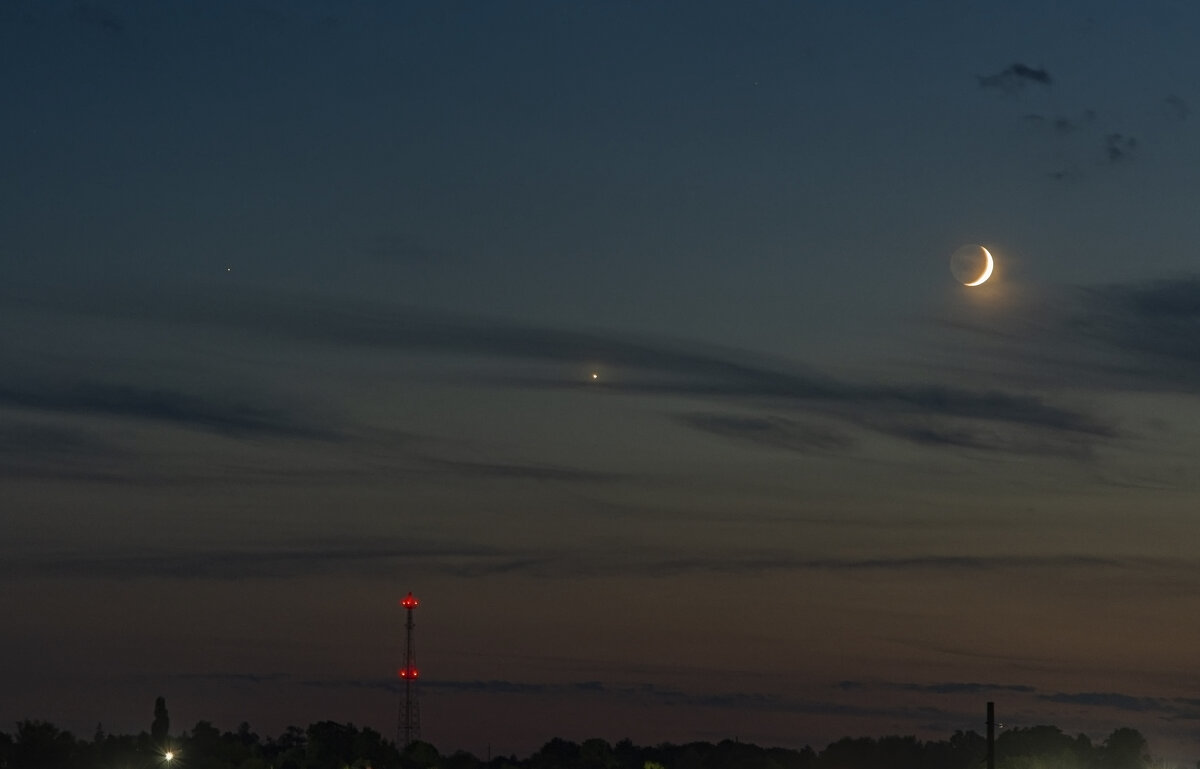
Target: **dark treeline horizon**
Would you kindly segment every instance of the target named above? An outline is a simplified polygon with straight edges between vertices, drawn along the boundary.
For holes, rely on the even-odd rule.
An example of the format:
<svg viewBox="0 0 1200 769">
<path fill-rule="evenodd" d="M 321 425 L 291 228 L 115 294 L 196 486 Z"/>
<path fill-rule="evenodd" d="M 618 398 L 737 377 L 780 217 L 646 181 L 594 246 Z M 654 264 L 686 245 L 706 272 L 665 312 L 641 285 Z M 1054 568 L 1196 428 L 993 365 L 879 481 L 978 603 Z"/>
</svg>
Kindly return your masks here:
<svg viewBox="0 0 1200 769">
<path fill-rule="evenodd" d="M 627 738 L 614 743 L 596 737 L 579 743 L 555 737 L 524 759 L 513 755 L 482 758 L 462 750 L 444 756 L 429 742 L 417 741 L 402 749 L 372 728 L 331 721 L 318 721 L 303 729 L 290 725 L 279 736 L 262 738 L 245 721 L 234 731 L 220 731 L 210 721 L 200 720 L 191 729 L 172 735 L 165 700 L 156 700 L 150 730 L 133 735 L 109 734 L 98 724 L 92 739 L 80 738 L 43 720 L 19 721 L 13 734 L 0 731 L 0 769 L 88 769 L 104 767 L 176 767 L 187 769 L 884 769 L 983 769 L 986 763 L 987 739 L 974 731 L 957 731 L 945 740 L 920 740 L 914 736 L 844 737 L 821 750 L 766 747 L 732 740 L 639 746 Z M 1082 733 L 1072 737 L 1053 725 L 1006 729 L 996 737 L 996 769 L 1148 769 L 1165 765 L 1152 759 L 1147 740 L 1135 728 L 1119 727 L 1098 744 Z"/>
</svg>

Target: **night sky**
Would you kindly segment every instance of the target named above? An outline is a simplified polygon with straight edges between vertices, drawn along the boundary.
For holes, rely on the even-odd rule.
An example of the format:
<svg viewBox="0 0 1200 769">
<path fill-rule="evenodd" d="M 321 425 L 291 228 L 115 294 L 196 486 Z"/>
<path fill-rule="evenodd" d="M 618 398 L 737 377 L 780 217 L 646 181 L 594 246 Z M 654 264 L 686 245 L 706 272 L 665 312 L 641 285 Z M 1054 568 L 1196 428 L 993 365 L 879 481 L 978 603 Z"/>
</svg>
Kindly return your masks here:
<svg viewBox="0 0 1200 769">
<path fill-rule="evenodd" d="M 416 593 L 423 736 L 444 751 L 527 753 L 554 736 L 651 742 L 723 739 L 819 748 L 842 735 L 947 737 L 956 729 L 983 731 L 986 700 L 1008 725 L 1052 724 L 1101 739 L 1119 725 L 1142 729 L 1157 756 L 1200 758 L 1200 521 L 1200 261 L 1199 5 L 1189 2 L 353 2 L 0 0 L 0 731 L 27 716 L 79 732 L 149 730 L 155 696 L 165 696 L 176 733 L 202 719 L 269 733 L 327 718 L 395 733 L 406 591 Z M 954 281 L 949 256 L 964 243 L 985 244 L 997 259 L 994 277 L 975 289 Z"/>
</svg>

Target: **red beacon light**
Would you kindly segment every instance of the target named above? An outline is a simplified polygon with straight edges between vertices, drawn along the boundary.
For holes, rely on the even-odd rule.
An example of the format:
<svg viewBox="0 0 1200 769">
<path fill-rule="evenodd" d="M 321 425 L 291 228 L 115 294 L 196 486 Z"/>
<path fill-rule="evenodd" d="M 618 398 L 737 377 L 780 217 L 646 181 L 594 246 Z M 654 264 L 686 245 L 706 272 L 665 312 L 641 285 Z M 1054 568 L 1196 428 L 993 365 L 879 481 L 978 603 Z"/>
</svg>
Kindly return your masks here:
<svg viewBox="0 0 1200 769">
<path fill-rule="evenodd" d="M 406 609 L 413 609 L 419 605 L 419 601 L 413 595 L 411 591 L 410 591 L 405 598 L 400 601 L 400 605 Z"/>
<path fill-rule="evenodd" d="M 406 667 L 398 670 L 398 676 L 402 679 L 414 679 L 418 678 L 419 672 L 417 668 L 413 667 Z"/>
</svg>

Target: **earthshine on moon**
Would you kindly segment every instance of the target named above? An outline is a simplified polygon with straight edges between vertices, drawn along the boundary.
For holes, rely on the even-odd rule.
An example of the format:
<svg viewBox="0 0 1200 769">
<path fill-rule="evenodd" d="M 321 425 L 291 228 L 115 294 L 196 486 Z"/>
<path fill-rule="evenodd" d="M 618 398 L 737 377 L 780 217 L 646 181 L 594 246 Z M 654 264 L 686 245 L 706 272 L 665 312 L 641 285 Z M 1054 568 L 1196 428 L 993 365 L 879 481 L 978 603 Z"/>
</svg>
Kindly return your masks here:
<svg viewBox="0 0 1200 769">
<path fill-rule="evenodd" d="M 989 279 L 994 269 L 994 260 L 987 248 L 976 244 L 969 244 L 961 247 L 955 251 L 951 258 L 951 271 L 957 281 L 968 287 L 980 286 Z"/>
</svg>

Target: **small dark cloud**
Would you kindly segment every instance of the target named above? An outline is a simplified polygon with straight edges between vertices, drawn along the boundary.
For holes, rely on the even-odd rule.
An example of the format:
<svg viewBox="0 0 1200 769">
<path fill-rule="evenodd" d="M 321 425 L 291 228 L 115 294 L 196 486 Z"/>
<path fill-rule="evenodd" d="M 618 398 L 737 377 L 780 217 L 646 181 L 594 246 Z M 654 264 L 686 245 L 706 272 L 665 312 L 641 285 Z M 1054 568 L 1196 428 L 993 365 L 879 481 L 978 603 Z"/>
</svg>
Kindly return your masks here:
<svg viewBox="0 0 1200 769">
<path fill-rule="evenodd" d="M 1167 119 L 1173 121 L 1184 121 L 1190 116 L 1190 109 L 1188 105 L 1181 97 L 1174 95 L 1170 95 L 1165 98 L 1162 103 L 1163 112 Z"/>
<path fill-rule="evenodd" d="M 1110 133 L 1105 137 L 1104 144 L 1106 157 L 1111 164 L 1117 162 L 1130 158 L 1132 154 L 1137 148 L 1137 140 L 1133 137 L 1120 133 Z"/>
<path fill-rule="evenodd" d="M 1096 113 L 1092 110 L 1086 110 L 1073 116 L 1069 115 L 1057 115 L 1051 116 L 1034 113 L 1029 113 L 1022 116 L 1022 121 L 1031 127 L 1048 129 L 1058 136 L 1065 136 L 1090 128 L 1096 121 Z"/>
<path fill-rule="evenodd" d="M 1047 173 L 1048 177 L 1056 181 L 1072 182 L 1080 180 L 1083 176 L 1082 172 L 1076 165 L 1069 164 Z"/>
<path fill-rule="evenodd" d="M 125 24 L 121 16 L 101 5 L 93 3 L 78 3 L 75 7 L 75 15 L 88 25 L 113 34 L 119 34 L 125 31 Z"/>
<path fill-rule="evenodd" d="M 1030 67 L 1021 63 L 1014 63 L 1007 68 L 991 75 L 977 76 L 977 80 L 980 87 L 986 89 L 996 89 L 1009 93 L 1014 93 L 1023 89 L 1026 85 L 1033 84 L 1048 86 L 1052 84 L 1052 79 L 1047 70 Z"/>
</svg>

